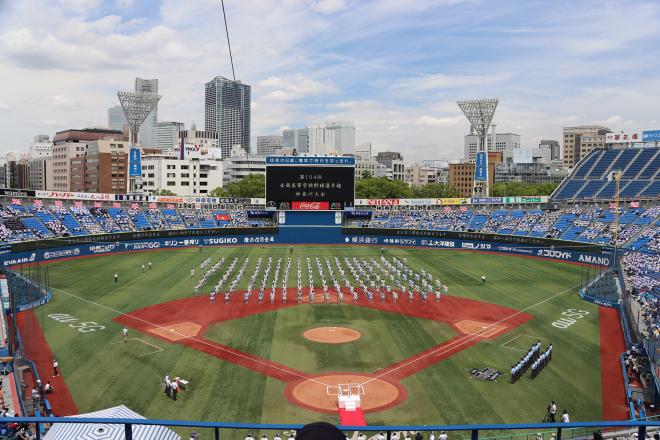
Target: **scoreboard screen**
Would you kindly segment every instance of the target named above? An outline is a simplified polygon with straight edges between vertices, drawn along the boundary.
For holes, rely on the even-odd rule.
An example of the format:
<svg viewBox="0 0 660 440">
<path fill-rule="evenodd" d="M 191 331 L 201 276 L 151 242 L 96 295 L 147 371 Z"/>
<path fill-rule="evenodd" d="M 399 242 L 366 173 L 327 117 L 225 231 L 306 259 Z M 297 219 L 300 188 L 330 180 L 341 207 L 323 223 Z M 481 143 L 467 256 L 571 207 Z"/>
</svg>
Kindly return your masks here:
<svg viewBox="0 0 660 440">
<path fill-rule="evenodd" d="M 337 210 L 350 209 L 354 208 L 355 174 L 355 159 L 347 157 L 317 157 L 295 156 L 267 156 L 266 161 L 266 207 L 270 209 L 289 210 Z"/>
</svg>

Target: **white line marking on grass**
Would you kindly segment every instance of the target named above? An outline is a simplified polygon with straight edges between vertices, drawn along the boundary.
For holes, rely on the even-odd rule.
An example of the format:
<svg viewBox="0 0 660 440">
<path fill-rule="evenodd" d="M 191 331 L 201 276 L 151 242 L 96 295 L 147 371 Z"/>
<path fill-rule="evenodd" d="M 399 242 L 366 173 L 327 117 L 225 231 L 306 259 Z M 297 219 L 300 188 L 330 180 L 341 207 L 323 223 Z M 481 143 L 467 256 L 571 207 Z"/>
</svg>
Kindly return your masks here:
<svg viewBox="0 0 660 440">
<path fill-rule="evenodd" d="M 169 330 L 185 339 L 189 339 L 212 348 L 219 351 L 226 351 L 237 357 L 243 358 L 248 360 L 268 367 L 277 370 L 296 376 L 302 379 L 313 381 L 323 386 L 329 386 L 315 378 L 306 376 L 298 373 L 294 370 L 283 369 L 276 366 L 269 362 L 265 362 L 243 354 L 237 350 L 232 351 L 208 341 L 189 336 L 164 327 L 141 318 L 133 316 L 112 308 L 57 288 L 51 287 L 51 291 L 58 292 L 107 310 L 117 314 L 152 326 L 162 330 Z"/>
<path fill-rule="evenodd" d="M 520 351 L 524 352 L 525 350 L 520 349 L 512 347 L 510 347 L 507 345 L 515 340 L 516 340 L 522 336 L 520 333 L 519 335 L 518 335 L 502 344 L 501 345 L 502 348 L 506 348 L 511 350 Z"/>
<path fill-rule="evenodd" d="M 523 313 L 558 297 L 579 287 L 581 285 L 576 285 L 536 303 L 505 317 L 494 323 L 489 324 L 487 327 L 470 334 L 458 338 L 446 346 L 436 349 L 408 362 L 404 363 L 381 374 L 371 378 L 361 384 L 363 386 L 373 381 L 390 374 L 395 371 L 399 370 L 420 360 L 432 355 L 441 356 L 458 347 L 462 346 L 483 335 L 489 332 L 489 329 L 509 320 Z"/>
<path fill-rule="evenodd" d="M 135 340 L 139 341 L 156 349 L 155 351 L 151 351 L 137 356 L 140 357 L 145 356 L 151 354 L 158 353 L 164 351 L 164 349 L 139 338 L 134 337 L 132 338 L 128 338 L 127 341 L 134 340 Z M 116 341 L 111 343 L 111 345 L 123 343 L 125 341 L 121 340 L 120 341 Z"/>
</svg>

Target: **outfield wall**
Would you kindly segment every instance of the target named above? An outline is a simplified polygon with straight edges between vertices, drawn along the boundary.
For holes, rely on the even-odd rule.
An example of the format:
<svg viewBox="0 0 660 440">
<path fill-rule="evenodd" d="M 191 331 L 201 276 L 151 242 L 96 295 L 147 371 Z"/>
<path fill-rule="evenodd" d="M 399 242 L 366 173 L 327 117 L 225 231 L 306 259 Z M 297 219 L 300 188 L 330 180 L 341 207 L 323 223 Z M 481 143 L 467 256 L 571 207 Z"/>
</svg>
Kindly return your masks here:
<svg viewBox="0 0 660 440">
<path fill-rule="evenodd" d="M 357 245 L 411 247 L 476 251 L 516 255 L 598 266 L 612 266 L 615 261 L 613 249 L 590 244 L 507 235 L 417 230 L 389 230 L 370 228 L 344 228 L 340 226 L 288 225 L 277 228 L 236 228 L 140 232 L 111 234 L 39 241 L 6 245 L 0 249 L 0 263 L 6 267 L 41 262 L 55 261 L 70 258 L 135 251 L 191 247 L 251 245 Z"/>
</svg>

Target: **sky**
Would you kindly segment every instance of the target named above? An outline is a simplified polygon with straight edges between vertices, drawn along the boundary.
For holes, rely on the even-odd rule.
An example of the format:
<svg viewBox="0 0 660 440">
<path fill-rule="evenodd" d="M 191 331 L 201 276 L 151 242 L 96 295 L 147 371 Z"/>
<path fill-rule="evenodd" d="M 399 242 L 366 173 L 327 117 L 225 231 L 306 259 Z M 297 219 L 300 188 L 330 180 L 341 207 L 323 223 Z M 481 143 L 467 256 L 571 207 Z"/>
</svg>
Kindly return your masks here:
<svg viewBox="0 0 660 440">
<path fill-rule="evenodd" d="M 252 86 L 252 137 L 333 120 L 355 121 L 357 143 L 371 142 L 374 151 L 400 150 L 407 161 L 463 157 L 463 138 L 470 126 L 455 102 L 461 99 L 493 97 L 500 98 L 494 119 L 498 132 L 519 133 L 523 146 L 536 146 L 540 139 L 561 139 L 561 127 L 584 124 L 603 124 L 618 132 L 660 128 L 660 1 L 547 0 L 225 0 L 236 78 Z M 232 77 L 219 0 L 0 0 L 0 130 L 5 134 L 0 142 L 0 153 L 26 150 L 33 136 L 71 128 L 107 126 L 107 108 L 118 103 L 116 91 L 132 89 L 134 77 L 159 78 L 159 120 L 203 124 L 204 83 L 216 76 Z"/>
</svg>

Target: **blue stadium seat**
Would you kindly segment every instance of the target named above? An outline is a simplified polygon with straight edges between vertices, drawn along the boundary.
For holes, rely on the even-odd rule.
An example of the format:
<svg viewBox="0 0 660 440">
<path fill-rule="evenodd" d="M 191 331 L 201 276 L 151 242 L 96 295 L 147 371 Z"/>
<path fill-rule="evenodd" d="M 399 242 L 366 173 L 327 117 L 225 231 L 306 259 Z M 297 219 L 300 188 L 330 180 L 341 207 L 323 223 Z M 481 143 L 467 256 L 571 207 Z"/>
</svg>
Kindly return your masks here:
<svg viewBox="0 0 660 440">
<path fill-rule="evenodd" d="M 654 159 L 648 163 L 648 164 L 641 172 L 638 177 L 642 179 L 645 179 L 654 177 L 660 168 L 660 151 L 657 149 L 655 149 L 657 152 Z"/>
<path fill-rule="evenodd" d="M 642 149 L 635 159 L 630 165 L 624 172 L 622 176 L 625 179 L 630 179 L 636 177 L 639 172 L 650 162 L 658 150 L 659 149 L 649 148 L 647 149 Z"/>
<path fill-rule="evenodd" d="M 621 154 L 621 150 L 608 150 L 603 153 L 600 158 L 595 164 L 589 173 L 586 177 L 589 179 L 596 179 L 604 177 L 605 172 L 609 170 L 614 160 Z"/>
<path fill-rule="evenodd" d="M 638 155 L 641 149 L 634 148 L 636 149 L 630 148 L 632 149 L 625 149 L 617 159 L 613 162 L 611 169 L 613 171 L 623 171 L 630 165 L 634 158 Z"/>
<path fill-rule="evenodd" d="M 591 198 L 605 185 L 606 181 L 602 180 L 590 180 L 575 197 L 580 198 Z"/>
<path fill-rule="evenodd" d="M 640 196 L 645 197 L 659 197 L 660 195 L 660 180 L 656 180 L 644 190 L 640 195 Z"/>
<path fill-rule="evenodd" d="M 566 200 L 575 198 L 577 192 L 582 188 L 585 183 L 585 180 L 568 180 L 567 182 L 559 192 L 554 198 L 558 200 Z"/>
<path fill-rule="evenodd" d="M 629 183 L 622 189 L 620 193 L 620 197 L 624 198 L 637 197 L 641 190 L 647 187 L 650 182 L 647 180 L 634 180 Z M 622 185 L 623 188 L 623 182 Z"/>
<path fill-rule="evenodd" d="M 577 166 L 576 170 L 574 172 L 572 177 L 579 178 L 584 178 L 593 166 L 598 160 L 600 158 L 604 151 L 603 149 L 595 149 L 590 152 Z"/>
</svg>

